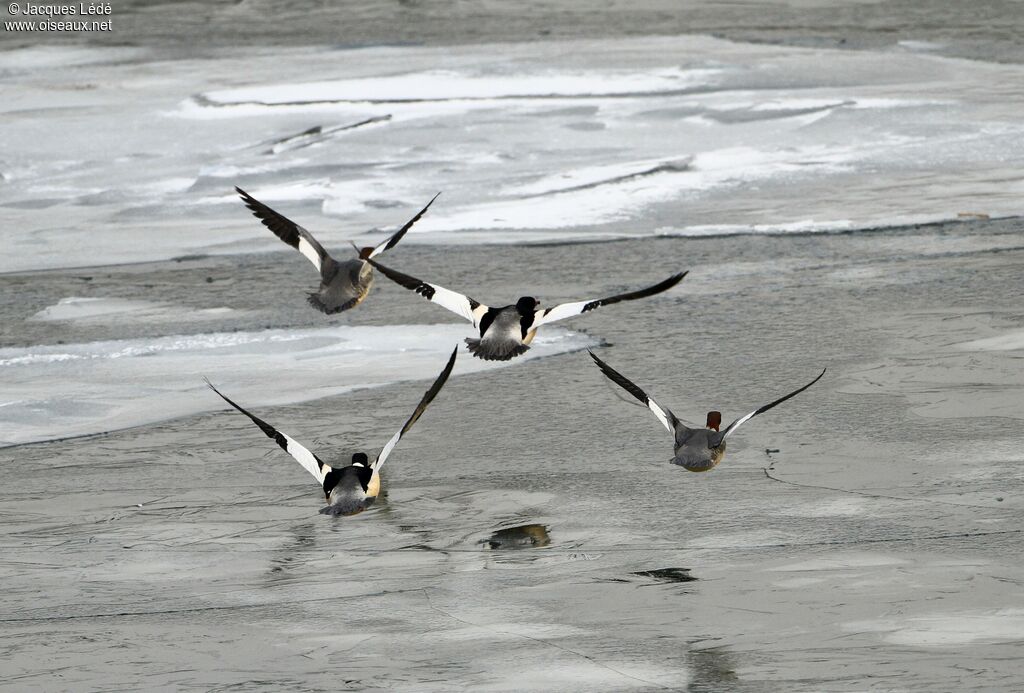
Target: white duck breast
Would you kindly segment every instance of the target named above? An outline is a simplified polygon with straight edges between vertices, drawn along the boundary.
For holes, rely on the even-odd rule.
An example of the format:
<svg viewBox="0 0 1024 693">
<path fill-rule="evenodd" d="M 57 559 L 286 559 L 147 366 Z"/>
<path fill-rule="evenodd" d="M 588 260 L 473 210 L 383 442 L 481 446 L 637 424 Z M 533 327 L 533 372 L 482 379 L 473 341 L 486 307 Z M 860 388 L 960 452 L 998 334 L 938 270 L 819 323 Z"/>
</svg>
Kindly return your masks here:
<svg viewBox="0 0 1024 693">
<path fill-rule="evenodd" d="M 326 314 L 335 314 L 355 307 L 365 299 L 373 284 L 372 268 L 366 263 L 367 259 L 379 255 L 395 246 L 415 223 L 420 219 L 440 193 L 434 196 L 426 206 L 395 233 L 375 247 L 357 248 L 359 254 L 357 258 L 341 261 L 333 259 L 313 236 L 305 229 L 251 196 L 237 186 L 235 189 L 251 212 L 270 230 L 285 243 L 296 249 L 312 263 L 320 273 L 321 281 L 318 291 L 308 294 L 308 301 L 312 307 Z"/>
<path fill-rule="evenodd" d="M 373 503 L 380 491 L 380 469 L 401 438 L 416 422 L 443 387 L 451 373 L 456 360 L 458 348 L 453 351 L 446 365 L 427 391 L 406 423 L 385 445 L 371 465 L 365 453 L 359 452 L 352 455 L 351 463 L 343 466 L 339 464 L 332 466 L 325 463 L 316 455 L 293 439 L 241 407 L 219 391 L 207 380 L 207 385 L 231 406 L 249 418 L 269 437 L 304 467 L 320 484 L 329 505 L 319 512 L 334 515 L 351 515 L 363 511 Z"/>
<path fill-rule="evenodd" d="M 652 296 L 672 288 L 686 276 L 687 272 L 678 273 L 652 286 L 635 291 L 600 299 L 593 299 L 557 305 L 550 309 L 539 309 L 537 299 L 527 296 L 521 297 L 516 304 L 499 307 L 489 307 L 470 297 L 389 268 L 371 259 L 369 263 L 390 279 L 471 322 L 479 332 L 479 338 L 465 339 L 469 350 L 474 356 L 486 360 L 508 360 L 526 352 L 538 326 L 576 316 L 602 306 Z"/>
<path fill-rule="evenodd" d="M 825 374 L 826 368 L 809 383 L 735 420 L 724 431 L 718 432 L 720 417 L 719 412 L 709 412 L 707 428 L 688 427 L 668 409 L 658 404 L 640 388 L 589 351 L 592 358 L 605 376 L 618 385 L 649 408 L 674 438 L 674 457 L 672 462 L 694 472 L 710 471 L 723 459 L 726 447 L 726 438 L 745 422 L 806 390 Z"/>
</svg>

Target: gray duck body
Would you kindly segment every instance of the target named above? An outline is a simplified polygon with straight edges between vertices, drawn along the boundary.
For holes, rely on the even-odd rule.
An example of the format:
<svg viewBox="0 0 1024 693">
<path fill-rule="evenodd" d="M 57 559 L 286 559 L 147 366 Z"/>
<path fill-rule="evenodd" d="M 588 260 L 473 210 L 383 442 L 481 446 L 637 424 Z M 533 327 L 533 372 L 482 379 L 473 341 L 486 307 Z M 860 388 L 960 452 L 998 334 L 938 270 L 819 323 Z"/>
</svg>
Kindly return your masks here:
<svg viewBox="0 0 1024 693">
<path fill-rule="evenodd" d="M 726 443 L 720 432 L 709 428 L 702 429 L 690 428 L 677 421 L 675 425 L 675 442 L 673 463 L 693 472 L 704 472 L 709 471 L 719 464 L 725 455 Z"/>
<path fill-rule="evenodd" d="M 320 514 L 339 515 L 352 515 L 364 511 L 374 503 L 380 490 L 380 478 L 377 472 L 364 464 L 353 464 L 333 470 L 326 475 L 323 485 L 324 491 L 329 504 L 320 510 Z"/>
<path fill-rule="evenodd" d="M 353 258 L 339 262 L 332 260 L 324 265 L 319 291 L 308 294 L 308 301 L 311 306 L 328 315 L 335 314 L 355 307 L 366 298 L 374 282 L 373 269 L 370 264 L 359 258 Z"/>
<path fill-rule="evenodd" d="M 534 316 L 532 310 L 525 315 L 518 304 L 495 308 L 490 308 L 480 322 L 480 338 L 466 338 L 467 349 L 475 356 L 484 360 L 509 360 L 528 351 L 535 332 L 528 327 Z"/>
</svg>

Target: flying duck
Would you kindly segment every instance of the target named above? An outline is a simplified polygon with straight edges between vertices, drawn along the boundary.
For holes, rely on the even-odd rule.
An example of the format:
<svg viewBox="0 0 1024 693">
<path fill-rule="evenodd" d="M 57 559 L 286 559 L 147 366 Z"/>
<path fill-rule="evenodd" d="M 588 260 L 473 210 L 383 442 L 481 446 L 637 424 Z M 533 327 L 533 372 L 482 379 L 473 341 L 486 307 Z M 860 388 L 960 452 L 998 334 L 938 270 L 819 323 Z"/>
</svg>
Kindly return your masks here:
<svg viewBox="0 0 1024 693">
<path fill-rule="evenodd" d="M 726 438 L 745 422 L 806 390 L 823 376 L 827 368 L 809 383 L 790 393 L 763 406 L 735 420 L 722 431 L 718 431 L 721 424 L 721 413 L 717 411 L 708 412 L 705 428 L 692 428 L 685 425 L 668 409 L 659 405 L 637 386 L 590 352 L 591 356 L 603 373 L 607 377 L 649 408 L 675 439 L 674 456 L 671 462 L 693 472 L 707 472 L 720 463 L 726 450 Z"/>
<path fill-rule="evenodd" d="M 337 463 L 333 466 L 326 463 L 315 454 L 290 437 L 241 407 L 219 391 L 207 380 L 207 385 L 231 406 L 248 417 L 269 437 L 313 475 L 321 486 L 328 505 L 320 510 L 320 514 L 341 515 L 354 515 L 368 508 L 376 499 L 380 491 L 380 469 L 401 438 L 416 422 L 444 385 L 455 364 L 458 348 L 456 347 L 443 370 L 425 394 L 406 423 L 384 446 L 373 463 L 369 463 L 367 455 L 362 451 L 352 455 L 350 464 L 343 466 Z"/>
<path fill-rule="evenodd" d="M 528 351 L 538 328 L 545 324 L 573 317 L 605 305 L 648 297 L 670 289 L 685 277 L 687 272 L 678 273 L 650 287 L 606 298 L 560 304 L 548 309 L 539 308 L 539 302 L 535 297 L 523 296 L 514 304 L 498 307 L 489 307 L 469 297 L 437 285 L 428 283 L 384 266 L 369 258 L 369 263 L 390 279 L 473 323 L 474 327 L 479 330 L 480 338 L 467 338 L 465 342 L 473 355 L 484 360 L 509 360 Z"/>
<path fill-rule="evenodd" d="M 426 206 L 393 235 L 375 247 L 356 247 L 358 257 L 339 262 L 330 256 L 313 236 L 305 229 L 254 198 L 237 186 L 235 189 L 253 215 L 278 237 L 310 260 L 320 273 L 321 279 L 319 290 L 308 294 L 308 301 L 312 307 L 326 314 L 335 314 L 355 307 L 365 299 L 373 284 L 373 271 L 366 261 L 394 247 L 414 224 L 420 219 L 440 193 L 434 196 Z"/>
</svg>

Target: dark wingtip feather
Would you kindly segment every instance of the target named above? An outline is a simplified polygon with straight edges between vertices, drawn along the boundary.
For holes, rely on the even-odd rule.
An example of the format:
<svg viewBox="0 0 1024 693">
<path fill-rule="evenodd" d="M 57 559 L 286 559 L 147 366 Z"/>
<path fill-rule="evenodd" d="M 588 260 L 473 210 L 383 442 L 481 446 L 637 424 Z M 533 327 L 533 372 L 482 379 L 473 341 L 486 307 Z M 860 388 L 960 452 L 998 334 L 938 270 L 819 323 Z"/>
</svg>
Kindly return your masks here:
<svg viewBox="0 0 1024 693">
<path fill-rule="evenodd" d="M 666 290 L 675 286 L 689 273 L 689 270 L 680 272 L 673 275 L 662 282 L 651 288 L 659 291 Z"/>
<path fill-rule="evenodd" d="M 389 239 L 384 249 L 385 251 L 390 249 L 396 245 L 412 227 L 416 223 L 420 220 L 440 194 L 439 191 L 431 200 L 396 233 Z"/>
<path fill-rule="evenodd" d="M 367 258 L 367 262 L 376 269 L 393 281 L 402 286 L 411 290 L 418 291 L 425 284 L 421 280 L 389 268 L 379 263 L 371 258 Z M 427 296 L 428 300 L 431 297 Z"/>
<path fill-rule="evenodd" d="M 827 367 L 814 379 L 805 385 L 795 390 L 780 398 L 761 407 L 754 412 L 753 416 L 755 416 L 765 412 L 784 402 L 808 389 L 823 377 L 827 369 Z M 733 426 L 730 423 L 730 428 Z"/>
<path fill-rule="evenodd" d="M 596 363 L 604 375 L 625 390 L 635 398 L 646 405 L 649 399 L 645 392 L 634 383 L 611 367 L 590 351 L 587 351 Z"/>
<path fill-rule="evenodd" d="M 436 396 L 441 391 L 452 371 L 456 361 L 458 352 L 458 345 L 457 343 L 445 367 L 424 395 L 414 412 L 403 427 L 401 431 L 402 436 L 406 432 L 413 426 Z"/>
<path fill-rule="evenodd" d="M 258 216 L 257 211 L 257 207 L 260 203 L 245 191 L 236 185 L 235 190 L 242 200 L 245 205 L 253 212 L 253 214 Z"/>
</svg>

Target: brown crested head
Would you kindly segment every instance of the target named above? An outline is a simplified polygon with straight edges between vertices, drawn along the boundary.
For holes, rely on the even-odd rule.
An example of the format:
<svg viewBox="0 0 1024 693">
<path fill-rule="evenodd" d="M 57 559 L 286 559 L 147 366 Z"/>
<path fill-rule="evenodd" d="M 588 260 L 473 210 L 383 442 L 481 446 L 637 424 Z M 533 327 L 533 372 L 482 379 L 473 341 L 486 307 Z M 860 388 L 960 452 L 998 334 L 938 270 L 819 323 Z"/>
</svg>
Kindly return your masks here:
<svg viewBox="0 0 1024 693">
<path fill-rule="evenodd" d="M 374 249 L 373 247 L 363 247 L 359 249 L 359 259 L 363 260 L 367 260 L 370 256 Z"/>
<path fill-rule="evenodd" d="M 720 429 L 721 421 L 721 413 L 718 411 L 710 411 L 707 415 L 707 420 L 706 427 L 717 431 Z"/>
</svg>

